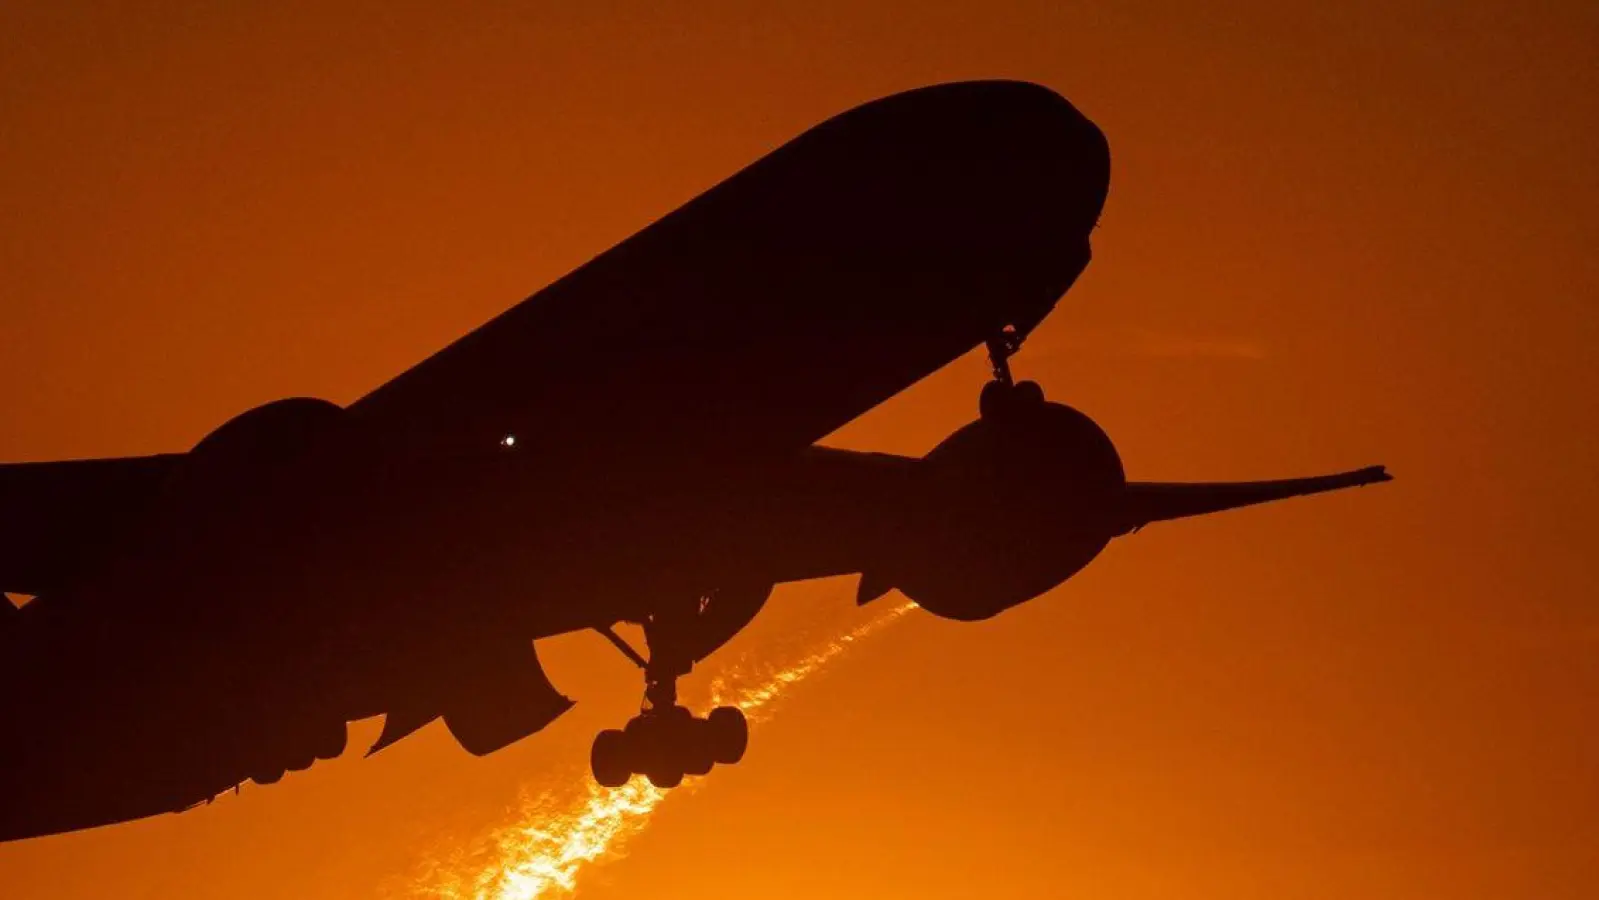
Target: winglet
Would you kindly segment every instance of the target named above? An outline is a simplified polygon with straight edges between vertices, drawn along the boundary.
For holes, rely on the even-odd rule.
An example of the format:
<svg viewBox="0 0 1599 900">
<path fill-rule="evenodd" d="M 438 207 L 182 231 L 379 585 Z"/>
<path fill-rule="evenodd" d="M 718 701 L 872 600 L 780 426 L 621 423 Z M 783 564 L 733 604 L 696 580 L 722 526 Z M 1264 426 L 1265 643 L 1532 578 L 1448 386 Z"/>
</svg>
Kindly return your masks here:
<svg viewBox="0 0 1599 900">
<path fill-rule="evenodd" d="M 1359 470 L 1355 473 L 1356 477 L 1362 479 L 1360 485 L 1392 481 L 1393 477 L 1383 465 L 1376 465 Z"/>
</svg>

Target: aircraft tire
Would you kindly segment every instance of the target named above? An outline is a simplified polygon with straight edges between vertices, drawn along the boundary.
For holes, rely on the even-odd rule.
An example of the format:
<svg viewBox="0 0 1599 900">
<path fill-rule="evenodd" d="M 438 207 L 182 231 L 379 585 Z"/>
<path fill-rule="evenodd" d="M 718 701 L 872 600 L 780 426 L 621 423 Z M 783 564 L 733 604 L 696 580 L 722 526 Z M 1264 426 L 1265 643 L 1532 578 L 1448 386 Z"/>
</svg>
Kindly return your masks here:
<svg viewBox="0 0 1599 900">
<path fill-rule="evenodd" d="M 1032 407 L 1042 405 L 1045 401 L 1045 395 L 1040 385 L 1034 381 L 1029 380 L 1019 382 L 1013 387 L 1011 402 L 1017 407 Z"/>
<path fill-rule="evenodd" d="M 597 735 L 591 748 L 591 769 L 596 782 L 606 788 L 618 788 L 624 786 L 633 775 L 629 757 L 629 742 L 625 733 L 619 730 L 607 729 Z"/>
<path fill-rule="evenodd" d="M 1045 402 L 1045 396 L 1041 387 L 1037 382 L 1028 380 L 1008 386 L 996 381 L 992 381 L 984 385 L 979 398 L 979 412 L 982 419 L 991 420 L 1008 416 L 1020 410 L 1036 408 Z"/>
<path fill-rule="evenodd" d="M 647 772 L 646 776 L 653 786 L 662 789 L 674 788 L 681 784 L 685 773 L 680 766 L 664 763 L 657 766 L 652 767 L 652 771 Z"/>
<path fill-rule="evenodd" d="M 706 720 L 696 720 L 690 733 L 684 736 L 682 761 L 685 775 L 702 776 L 708 774 L 715 763 L 714 733 Z"/>
<path fill-rule="evenodd" d="M 990 381 L 983 386 L 979 398 L 979 414 L 982 419 L 990 420 L 1003 415 L 1009 404 L 1011 389 L 1006 385 L 997 381 Z"/>
<path fill-rule="evenodd" d="M 722 706 L 712 710 L 707 719 L 707 733 L 713 761 L 719 764 L 735 764 L 742 758 L 748 745 L 748 723 L 742 711 L 736 707 Z"/>
</svg>

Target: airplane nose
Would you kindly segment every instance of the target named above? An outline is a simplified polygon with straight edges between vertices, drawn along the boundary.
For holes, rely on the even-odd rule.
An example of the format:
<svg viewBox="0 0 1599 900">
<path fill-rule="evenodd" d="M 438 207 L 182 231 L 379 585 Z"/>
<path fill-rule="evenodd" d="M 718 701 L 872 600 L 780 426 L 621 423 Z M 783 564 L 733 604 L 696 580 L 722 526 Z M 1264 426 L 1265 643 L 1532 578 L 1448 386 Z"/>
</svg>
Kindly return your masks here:
<svg viewBox="0 0 1599 900">
<path fill-rule="evenodd" d="M 873 101 L 832 119 L 794 142 L 795 150 L 808 144 L 816 159 L 837 155 L 845 158 L 824 167 L 834 175 L 832 188 L 818 184 L 819 193 L 835 193 L 853 213 L 849 224 L 870 235 L 899 234 L 900 243 L 957 255 L 976 254 L 992 265 L 1009 259 L 1039 261 L 1066 248 L 1077 254 L 1102 211 L 1109 185 L 1109 146 L 1101 130 L 1056 91 L 1030 82 L 996 80 L 948 83 L 912 90 Z"/>
<path fill-rule="evenodd" d="M 969 207 L 995 238 L 1013 246 L 1043 245 L 1058 253 L 1064 244 L 1076 248 L 1085 239 L 1102 212 L 1109 186 L 1109 145 L 1102 131 L 1059 93 L 1037 84 L 1017 81 L 980 81 L 928 87 L 926 116 L 941 121 L 937 127 L 946 142 L 944 152 L 961 159 Z"/>
<path fill-rule="evenodd" d="M 1083 211 L 1088 218 L 1090 230 L 1097 224 L 1108 196 L 1110 180 L 1110 152 L 1108 140 L 1102 131 L 1090 121 L 1085 118 L 1086 127 L 1080 137 L 1081 145 L 1077 161 L 1081 167 L 1084 193 Z"/>
<path fill-rule="evenodd" d="M 994 129 L 993 158 L 991 162 L 1023 226 L 1048 239 L 1064 238 L 1074 243 L 1087 235 L 1101 216 L 1109 190 L 1110 154 L 1108 141 L 1100 128 L 1057 92 L 1032 83 L 1001 82 L 994 85 L 985 100 L 992 107 L 991 118 L 1002 121 Z"/>
<path fill-rule="evenodd" d="M 943 178 L 924 181 L 938 184 L 946 217 L 926 219 L 949 240 L 949 253 L 963 256 L 989 284 L 1007 284 L 1009 295 L 1029 297 L 1010 316 L 1012 323 L 1029 327 L 1046 314 L 1088 263 L 1090 235 L 1102 214 L 1109 190 L 1111 149 L 1102 130 L 1061 95 L 1041 85 L 1015 81 L 986 81 L 940 85 L 888 99 L 906 102 L 903 120 L 919 120 L 926 153 L 941 160 Z"/>
</svg>

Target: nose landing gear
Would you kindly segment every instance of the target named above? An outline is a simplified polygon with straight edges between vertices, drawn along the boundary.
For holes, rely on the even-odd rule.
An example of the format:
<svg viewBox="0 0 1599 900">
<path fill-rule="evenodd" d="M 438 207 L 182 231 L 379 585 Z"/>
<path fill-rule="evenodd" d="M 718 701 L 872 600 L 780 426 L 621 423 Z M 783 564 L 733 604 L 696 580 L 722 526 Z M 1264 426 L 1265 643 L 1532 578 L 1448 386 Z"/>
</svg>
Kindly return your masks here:
<svg viewBox="0 0 1599 900">
<path fill-rule="evenodd" d="M 1020 349 L 1024 336 L 1013 327 L 1008 327 L 986 342 L 993 377 L 982 389 L 979 399 L 979 410 L 981 418 L 990 420 L 1011 415 L 1016 411 L 1027 409 L 1043 404 L 1044 396 L 1041 387 L 1034 381 L 1014 381 L 1008 360 Z"/>
</svg>

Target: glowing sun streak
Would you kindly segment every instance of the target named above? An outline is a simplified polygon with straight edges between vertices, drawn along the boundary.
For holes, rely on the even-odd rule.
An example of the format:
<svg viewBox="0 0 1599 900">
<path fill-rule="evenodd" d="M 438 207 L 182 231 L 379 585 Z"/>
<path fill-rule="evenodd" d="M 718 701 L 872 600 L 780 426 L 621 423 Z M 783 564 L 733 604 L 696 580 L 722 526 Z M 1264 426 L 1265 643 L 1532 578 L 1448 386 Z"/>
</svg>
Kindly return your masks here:
<svg viewBox="0 0 1599 900">
<path fill-rule="evenodd" d="M 620 789 L 601 789 L 584 771 L 559 780 L 567 786 L 524 795 L 511 823 L 492 830 L 471 850 L 428 863 L 414 886 L 413 895 L 449 900 L 536 900 L 573 894 L 582 871 L 592 863 L 620 857 L 627 841 L 645 829 L 654 810 L 669 796 L 689 794 L 704 782 L 695 779 L 668 793 L 637 777 Z M 712 705 L 738 705 L 752 723 L 765 720 L 785 691 L 849 649 L 852 645 L 900 618 L 915 606 L 907 601 L 788 663 L 761 666 L 751 657 L 740 658 L 727 673 L 712 680 L 709 690 Z"/>
</svg>

